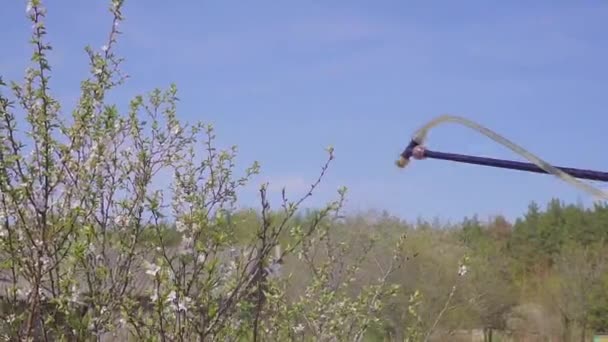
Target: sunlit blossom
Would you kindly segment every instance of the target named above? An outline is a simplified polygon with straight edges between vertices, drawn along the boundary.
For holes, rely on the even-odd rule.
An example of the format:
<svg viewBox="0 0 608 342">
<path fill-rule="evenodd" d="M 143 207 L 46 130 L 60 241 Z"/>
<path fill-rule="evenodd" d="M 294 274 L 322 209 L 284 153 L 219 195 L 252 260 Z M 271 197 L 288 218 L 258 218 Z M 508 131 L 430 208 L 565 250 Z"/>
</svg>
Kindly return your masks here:
<svg viewBox="0 0 608 342">
<path fill-rule="evenodd" d="M 146 269 L 145 273 L 152 276 L 156 276 L 161 269 L 161 267 L 153 263 L 147 262 L 149 261 L 144 261 L 144 266 Z"/>
<path fill-rule="evenodd" d="M 458 270 L 458 275 L 461 276 L 465 276 L 468 271 L 468 269 L 466 265 L 460 265 L 459 269 Z"/>
<path fill-rule="evenodd" d="M 186 226 L 183 222 L 178 220 L 175 224 L 177 232 L 184 232 L 186 230 Z"/>
</svg>

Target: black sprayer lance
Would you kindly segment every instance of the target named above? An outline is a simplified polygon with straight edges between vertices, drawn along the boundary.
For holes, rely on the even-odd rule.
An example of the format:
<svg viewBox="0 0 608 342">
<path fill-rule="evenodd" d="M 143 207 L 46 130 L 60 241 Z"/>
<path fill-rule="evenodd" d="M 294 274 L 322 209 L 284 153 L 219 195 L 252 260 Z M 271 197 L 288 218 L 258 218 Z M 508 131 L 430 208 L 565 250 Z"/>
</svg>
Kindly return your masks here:
<svg viewBox="0 0 608 342">
<path fill-rule="evenodd" d="M 555 167 L 535 156 L 521 147 L 496 133 L 472 121 L 460 117 L 444 115 L 435 119 L 417 131 L 408 145 L 401 154 L 396 166 L 403 168 L 409 164 L 411 158 L 418 159 L 435 159 L 507 169 L 547 174 L 551 174 L 590 194 L 603 200 L 608 200 L 608 193 L 607 193 L 577 179 L 581 179 L 608 182 L 608 172 L 564 167 Z M 529 160 L 531 162 L 522 162 L 509 160 L 433 151 L 425 148 L 423 144 L 429 130 L 444 122 L 450 122 L 462 124 L 483 134 Z"/>
</svg>

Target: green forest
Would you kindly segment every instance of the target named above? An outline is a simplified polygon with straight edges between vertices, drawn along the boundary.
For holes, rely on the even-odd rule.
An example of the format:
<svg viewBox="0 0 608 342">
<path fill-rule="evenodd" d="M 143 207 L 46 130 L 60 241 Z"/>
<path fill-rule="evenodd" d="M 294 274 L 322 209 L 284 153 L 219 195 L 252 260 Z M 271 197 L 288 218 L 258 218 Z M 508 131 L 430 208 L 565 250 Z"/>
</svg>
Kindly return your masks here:
<svg viewBox="0 0 608 342">
<path fill-rule="evenodd" d="M 486 341 L 502 341 L 501 336 L 547 338 L 563 341 L 587 341 L 591 336 L 608 331 L 608 258 L 605 241 L 608 236 L 608 206 L 597 203 L 591 209 L 554 199 L 542 207 L 533 201 L 522 216 L 512 223 L 500 216 L 484 221 L 474 217 L 449 225 L 421 220 L 414 223 L 405 222 L 385 212 L 372 211 L 348 216 L 332 223 L 328 233 L 334 237 L 334 242 L 347 244 L 350 248 L 342 254 L 343 264 L 359 264 L 357 280 L 344 287 L 345 291 L 355 293 L 378 274 L 378 260 L 391 259 L 391 243 L 406 234 L 403 253 L 409 257 L 402 267 L 388 277 L 388 283 L 399 285 L 400 289 L 384 306 L 381 319 L 367 334 L 369 341 L 402 339 L 414 325 L 421 331 L 441 331 L 445 334 L 463 330 L 482 330 Z M 261 219 L 254 209 L 233 212 L 228 219 L 235 229 L 231 239 L 235 245 L 245 244 L 252 238 Z M 283 272 L 297 279 L 311 277 L 294 256 L 286 261 Z M 315 218 L 314 211 L 295 216 L 293 225 L 304 225 Z M 180 234 L 168 226 L 166 240 L 179 245 Z M 298 297 L 303 289 L 294 286 L 301 281 L 296 279 L 289 295 Z M 281 245 L 288 246 L 290 239 L 287 233 L 281 240 Z M 466 266 L 466 272 L 458 273 L 461 265 Z M 439 322 L 434 321 L 444 309 Z M 363 255 L 366 260 L 356 263 Z"/>
<path fill-rule="evenodd" d="M 411 256 L 398 271 L 390 275 L 389 282 L 402 286 L 397 295 L 386 304 L 382 311 L 382 319 L 367 336 L 371 340 L 391 340 L 404 336 L 414 323 L 419 325 L 420 331 L 428 331 L 443 308 L 453 286 L 458 286 L 435 329 L 448 333 L 463 329 L 483 329 L 486 340 L 501 341 L 500 336 L 532 336 L 542 339 L 551 338 L 562 341 L 586 341 L 595 333 L 608 332 L 608 256 L 605 242 L 608 235 L 608 205 L 597 204 L 590 208 L 564 203 L 555 198 L 544 206 L 533 202 L 521 217 L 511 223 L 500 215 L 484 222 L 475 217 L 467 218 L 456 224 L 444 225 L 422 221 L 410 224 L 388 214 L 374 211 L 346 217 L 330 229 L 336 240 L 346 242 L 351 246 L 350 253 L 343 254 L 353 262 L 364 249 L 369 255 L 359 271 L 361 279 L 351 284 L 353 291 L 378 274 L 378 264 L 373 260 L 385 260 L 391 257 L 390 244 L 406 232 L 405 253 Z M 235 242 L 248 240 L 256 230 L 251 227 L 259 223 L 259 216 L 252 210 L 233 213 L 232 217 L 235 227 Z M 306 277 L 295 259 L 286 263 L 284 272 L 299 277 Z M 295 220 L 302 222 L 314 219 L 314 213 L 300 214 Z M 460 277 L 458 270 L 464 256 L 468 272 Z M 417 302 L 414 313 L 409 305 L 415 293 Z M 373 246 L 366 250 L 363 241 L 373 241 Z M 288 246 L 290 240 L 287 236 L 281 243 Z"/>
</svg>

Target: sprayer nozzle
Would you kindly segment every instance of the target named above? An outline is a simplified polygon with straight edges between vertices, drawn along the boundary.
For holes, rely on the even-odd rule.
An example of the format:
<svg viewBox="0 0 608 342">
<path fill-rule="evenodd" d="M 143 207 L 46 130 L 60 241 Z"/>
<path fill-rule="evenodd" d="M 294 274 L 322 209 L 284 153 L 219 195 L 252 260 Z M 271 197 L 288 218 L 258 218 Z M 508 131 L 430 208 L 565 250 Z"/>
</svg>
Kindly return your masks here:
<svg viewBox="0 0 608 342">
<path fill-rule="evenodd" d="M 409 160 L 403 157 L 400 157 L 400 159 L 396 161 L 396 163 L 397 167 L 402 168 L 406 167 L 408 165 L 409 161 Z"/>
<path fill-rule="evenodd" d="M 419 143 L 413 139 L 412 139 L 408 145 L 402 153 L 401 152 L 400 158 L 396 163 L 397 167 L 404 168 L 408 164 L 411 157 L 413 153 L 414 148 L 419 145 Z"/>
</svg>

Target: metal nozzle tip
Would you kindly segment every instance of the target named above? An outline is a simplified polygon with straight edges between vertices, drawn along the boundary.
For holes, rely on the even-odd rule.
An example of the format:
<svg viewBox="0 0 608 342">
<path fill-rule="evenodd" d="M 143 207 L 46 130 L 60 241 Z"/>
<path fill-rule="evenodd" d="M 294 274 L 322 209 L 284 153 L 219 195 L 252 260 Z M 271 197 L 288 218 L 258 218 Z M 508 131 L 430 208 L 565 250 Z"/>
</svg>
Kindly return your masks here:
<svg viewBox="0 0 608 342">
<path fill-rule="evenodd" d="M 396 165 L 400 168 L 404 168 L 408 163 L 410 161 L 402 157 L 400 157 L 400 159 L 396 161 Z"/>
</svg>

